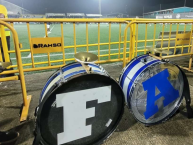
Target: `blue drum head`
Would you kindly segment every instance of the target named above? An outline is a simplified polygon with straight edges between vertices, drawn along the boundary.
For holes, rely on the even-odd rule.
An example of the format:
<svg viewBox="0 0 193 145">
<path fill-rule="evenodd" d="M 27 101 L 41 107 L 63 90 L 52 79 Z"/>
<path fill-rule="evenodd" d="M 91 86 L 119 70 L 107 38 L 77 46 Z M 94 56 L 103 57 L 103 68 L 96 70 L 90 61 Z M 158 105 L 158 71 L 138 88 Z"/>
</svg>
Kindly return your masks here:
<svg viewBox="0 0 193 145">
<path fill-rule="evenodd" d="M 184 87 L 183 75 L 182 74 L 178 67 L 170 63 L 160 61 L 159 63 L 156 63 L 146 68 L 137 76 L 135 80 L 131 80 L 132 82 L 132 86 L 130 91 L 129 94 L 127 102 L 133 114 L 137 120 L 144 124 L 148 124 L 150 125 L 159 123 L 164 121 L 171 117 L 177 110 L 179 107 L 183 98 L 182 95 Z"/>
</svg>

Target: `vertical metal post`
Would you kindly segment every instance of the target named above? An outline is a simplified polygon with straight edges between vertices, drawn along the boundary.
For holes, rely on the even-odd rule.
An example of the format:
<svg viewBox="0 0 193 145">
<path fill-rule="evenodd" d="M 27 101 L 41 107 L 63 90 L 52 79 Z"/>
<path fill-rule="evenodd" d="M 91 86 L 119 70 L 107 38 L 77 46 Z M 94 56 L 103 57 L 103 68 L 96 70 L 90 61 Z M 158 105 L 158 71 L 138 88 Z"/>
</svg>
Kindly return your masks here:
<svg viewBox="0 0 193 145">
<path fill-rule="evenodd" d="M 176 36 L 178 34 L 179 26 L 179 22 L 177 25 Z M 175 43 L 174 54 L 175 56 L 176 50 L 176 42 Z"/>
<path fill-rule="evenodd" d="M 168 52 L 170 49 L 170 43 L 171 35 L 172 27 L 172 23 L 170 23 L 170 28 L 169 35 L 168 48 Z M 169 55 L 168 53 L 167 55 Z"/>
<path fill-rule="evenodd" d="M 161 50 L 163 46 L 163 40 L 164 32 L 165 24 L 164 22 L 162 29 L 162 35 L 161 46 Z M 160 55 L 162 56 L 162 52 Z"/>
<path fill-rule="evenodd" d="M 118 57 L 120 60 L 120 55 L 121 43 L 121 23 L 119 23 L 119 53 Z"/>
<path fill-rule="evenodd" d="M 181 51 L 181 55 L 183 53 L 184 49 L 184 45 L 182 45 Z M 184 34 L 186 31 L 186 24 L 187 26 L 186 22 L 184 28 Z"/>
<path fill-rule="evenodd" d="M 87 53 L 89 51 L 88 46 L 88 21 L 86 24 L 86 41 L 87 49 Z"/>
<path fill-rule="evenodd" d="M 190 53 L 190 46 L 192 39 L 192 34 L 193 28 L 193 24 L 192 22 L 191 31 L 189 44 L 188 53 Z"/>
<path fill-rule="evenodd" d="M 129 52 L 130 50 L 129 55 L 129 62 L 133 57 L 134 59 L 134 55 L 135 43 L 136 39 L 135 41 L 136 33 L 136 24 L 135 23 L 131 25 L 131 27 L 130 31 L 131 29 L 130 34 L 130 46 L 129 50 L 130 48 Z"/>
<path fill-rule="evenodd" d="M 4 55 L 3 53 L 5 61 L 6 62 L 10 62 L 9 54 L 8 53 L 8 49 L 6 37 L 5 30 L 3 25 L 0 25 L 0 28 L 1 32 L 0 30 L 1 35 L 1 39 L 3 51 Z"/>
<path fill-rule="evenodd" d="M 76 25 L 74 21 L 73 25 L 74 35 L 74 52 L 76 55 Z"/>
<path fill-rule="evenodd" d="M 29 21 L 27 24 L 28 35 L 30 47 L 31 57 L 32 63 L 32 67 L 35 68 L 35 66 L 34 61 L 32 48 L 33 46 L 32 47 L 31 36 L 30 30 Z"/>
<path fill-rule="evenodd" d="M 109 23 L 109 53 L 108 60 L 110 60 L 110 55 L 111 43 L 110 45 L 111 41 L 111 23 Z"/>
<path fill-rule="evenodd" d="M 145 53 L 146 55 L 146 51 L 147 41 L 147 30 L 148 26 L 147 28 L 148 24 L 146 22 L 145 35 Z"/>
<path fill-rule="evenodd" d="M 155 47 L 155 43 L 156 31 L 156 22 L 154 25 L 154 32 L 153 45 L 153 50 Z M 154 50 L 153 53 L 154 55 Z"/>
<path fill-rule="evenodd" d="M 138 24 L 136 24 L 136 43 L 135 56 L 137 56 L 137 55 L 138 47 L 137 49 L 138 45 Z"/>
<path fill-rule="evenodd" d="M 46 22 L 44 23 L 45 27 L 45 35 L 47 39 L 48 36 L 47 27 L 47 23 Z M 48 65 L 51 66 L 50 57 L 50 53 L 47 53 L 48 57 Z"/>
<path fill-rule="evenodd" d="M 63 59 L 63 64 L 65 64 L 65 54 L 64 43 L 64 39 L 63 26 L 63 22 L 61 22 L 61 33 L 62 45 Z"/>
<path fill-rule="evenodd" d="M 98 23 L 98 61 L 100 61 L 100 23 Z"/>
<path fill-rule="evenodd" d="M 126 65 L 127 32 L 126 32 L 126 29 L 124 33 L 124 49 L 123 49 L 123 67 L 125 67 Z M 130 38 L 131 38 L 131 32 L 130 32 Z M 131 46 L 131 41 L 130 41 L 130 46 Z M 130 40 L 132 40 L 130 39 Z"/>
</svg>

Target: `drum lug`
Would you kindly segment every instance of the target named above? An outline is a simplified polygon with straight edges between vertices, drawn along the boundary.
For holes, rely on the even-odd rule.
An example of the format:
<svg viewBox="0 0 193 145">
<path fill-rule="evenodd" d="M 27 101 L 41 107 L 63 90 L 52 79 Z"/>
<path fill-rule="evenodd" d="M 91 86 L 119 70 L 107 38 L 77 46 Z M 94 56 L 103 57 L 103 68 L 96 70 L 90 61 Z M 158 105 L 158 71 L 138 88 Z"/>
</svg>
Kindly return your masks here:
<svg viewBox="0 0 193 145">
<path fill-rule="evenodd" d="M 60 68 L 60 79 L 59 84 L 67 82 L 67 81 L 64 77 L 63 75 L 62 68 Z"/>
<path fill-rule="evenodd" d="M 168 59 L 162 59 L 162 62 L 166 62 L 167 63 L 171 61 Z"/>
</svg>

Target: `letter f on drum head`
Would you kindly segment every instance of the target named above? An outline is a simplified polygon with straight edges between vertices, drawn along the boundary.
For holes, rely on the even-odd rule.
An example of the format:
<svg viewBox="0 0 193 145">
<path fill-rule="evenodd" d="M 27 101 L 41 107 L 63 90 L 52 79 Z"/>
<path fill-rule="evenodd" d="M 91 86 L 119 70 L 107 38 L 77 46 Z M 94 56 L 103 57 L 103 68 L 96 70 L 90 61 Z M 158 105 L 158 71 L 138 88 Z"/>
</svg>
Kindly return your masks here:
<svg viewBox="0 0 193 145">
<path fill-rule="evenodd" d="M 92 125 L 87 125 L 86 127 L 86 118 L 90 118 L 95 116 L 95 107 L 86 109 L 86 103 L 89 101 L 98 100 L 98 103 L 102 103 L 111 101 L 111 86 L 105 86 L 107 87 L 103 87 L 97 88 L 84 90 L 80 91 L 65 93 L 56 95 L 56 104 L 57 108 L 59 107 L 63 107 L 63 130 L 64 132 L 57 134 L 57 144 L 59 145 L 80 139 L 86 137 L 91 136 L 92 132 Z"/>
<path fill-rule="evenodd" d="M 166 69 L 161 72 L 157 74 L 149 79 L 142 83 L 144 88 L 144 91 L 147 91 L 147 99 L 146 112 L 144 113 L 145 117 L 145 119 L 149 119 L 152 116 L 156 114 L 159 110 L 158 106 L 156 103 L 158 100 L 162 98 L 163 105 L 164 107 L 168 105 L 178 98 L 179 96 L 179 91 L 177 90 L 173 87 L 168 79 L 169 78 L 169 74 L 168 69 Z M 159 91 L 159 94 L 156 94 L 156 89 L 160 90 Z"/>
</svg>

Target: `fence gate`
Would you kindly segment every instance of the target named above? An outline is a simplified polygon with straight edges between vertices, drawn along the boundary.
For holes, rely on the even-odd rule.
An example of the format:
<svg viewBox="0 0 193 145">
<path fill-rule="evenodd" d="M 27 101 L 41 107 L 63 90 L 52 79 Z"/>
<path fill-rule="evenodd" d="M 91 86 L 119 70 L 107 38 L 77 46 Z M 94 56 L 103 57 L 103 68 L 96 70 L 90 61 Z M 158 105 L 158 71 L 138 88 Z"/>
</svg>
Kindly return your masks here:
<svg viewBox="0 0 193 145">
<path fill-rule="evenodd" d="M 20 80 L 22 90 L 23 100 L 23 107 L 20 119 L 20 121 L 25 121 L 27 118 L 29 107 L 31 99 L 31 95 L 27 96 L 25 80 L 24 75 L 22 63 L 21 56 L 21 52 L 20 52 L 18 36 L 16 30 L 9 24 L 3 21 L 0 21 L 1 34 L 1 38 L 2 44 L 4 50 L 5 62 L 9 62 L 10 61 L 9 58 L 8 51 L 6 51 L 7 49 L 7 44 L 6 40 L 5 31 L 4 27 L 6 27 L 12 32 L 13 40 L 15 51 L 15 52 L 17 59 L 17 69 L 15 70 L 3 71 L 5 72 L 0 73 L 0 75 L 5 74 L 19 73 L 19 75 L 17 76 L 10 77 L 0 78 L 0 82 L 8 81 L 19 80 Z M 2 63 L 2 54 L 0 54 L 0 60 Z"/>
</svg>

